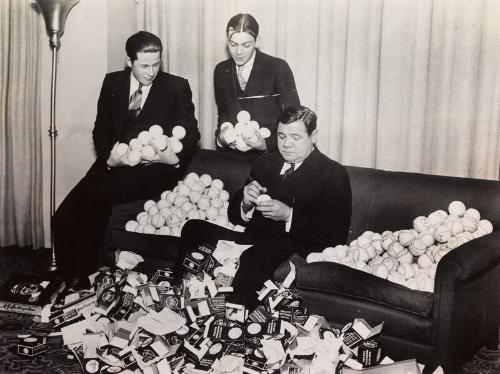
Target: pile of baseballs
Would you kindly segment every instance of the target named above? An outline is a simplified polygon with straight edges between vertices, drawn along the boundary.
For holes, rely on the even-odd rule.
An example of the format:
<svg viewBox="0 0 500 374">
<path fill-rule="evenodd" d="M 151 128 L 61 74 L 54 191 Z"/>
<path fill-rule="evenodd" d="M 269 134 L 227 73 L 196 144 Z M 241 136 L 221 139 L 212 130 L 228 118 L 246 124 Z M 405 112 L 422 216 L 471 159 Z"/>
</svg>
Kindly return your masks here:
<svg viewBox="0 0 500 374">
<path fill-rule="evenodd" d="M 388 230 L 381 234 L 367 231 L 348 245 L 339 245 L 335 247 L 327 247 L 321 252 L 310 253 L 307 257 L 307 262 L 327 261 L 339 263 L 380 277 L 416 290 L 433 292 L 435 275 L 438 263 L 446 254 L 464 243 L 492 232 L 493 227 L 490 221 L 481 218 L 479 211 L 473 208 L 466 209 L 465 205 L 459 201 L 452 201 L 448 207 L 448 212 L 441 210 L 434 211 L 426 217 L 421 215 L 413 220 L 413 228 L 393 232 Z"/>
<path fill-rule="evenodd" d="M 222 139 L 228 144 L 235 143 L 235 149 L 245 152 L 253 148 L 246 142 L 248 141 L 252 142 L 257 140 L 256 130 L 260 133 L 263 138 L 268 138 L 271 134 L 269 128 L 261 127 L 257 121 L 252 120 L 248 111 L 242 110 L 237 115 L 237 123 L 233 126 L 232 122 L 225 122 L 221 124 L 220 129 Z"/>
<path fill-rule="evenodd" d="M 191 171 L 172 191 L 168 190 L 163 192 L 159 201 L 149 200 L 145 202 L 143 211 L 137 214 L 136 219 L 128 221 L 125 226 L 126 231 L 149 234 L 180 236 L 182 227 L 188 219 L 200 219 L 210 221 L 221 226 L 233 229 L 232 224 L 228 221 L 227 212 L 229 193 L 224 188 L 224 183 L 219 179 L 214 179 L 208 174 L 199 175 Z"/>
<path fill-rule="evenodd" d="M 131 165 L 136 165 L 143 161 L 155 161 L 159 159 L 159 155 L 153 147 L 154 144 L 160 152 L 164 151 L 169 145 L 176 154 L 182 151 L 183 145 L 180 141 L 186 136 L 186 131 L 184 127 L 180 126 L 175 126 L 172 130 L 172 136 L 170 137 L 164 134 L 161 126 L 157 125 L 152 125 L 149 130 L 140 132 L 137 137 L 130 140 L 129 144 L 123 143 L 119 143 L 116 148 L 116 151 L 120 157 L 125 156 Z"/>
</svg>

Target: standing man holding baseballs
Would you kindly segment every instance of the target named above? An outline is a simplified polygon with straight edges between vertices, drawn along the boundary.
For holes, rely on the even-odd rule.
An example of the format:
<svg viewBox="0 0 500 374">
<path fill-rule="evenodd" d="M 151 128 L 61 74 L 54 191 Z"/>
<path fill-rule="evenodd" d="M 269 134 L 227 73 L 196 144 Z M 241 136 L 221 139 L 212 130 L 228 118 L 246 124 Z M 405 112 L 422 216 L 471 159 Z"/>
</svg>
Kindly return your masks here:
<svg viewBox="0 0 500 374">
<path fill-rule="evenodd" d="M 93 132 L 93 137 L 97 158 L 87 173 L 60 205 L 52 218 L 52 229 L 59 269 L 71 286 L 78 288 L 78 282 L 84 280 L 86 275 L 95 271 L 98 264 L 98 253 L 113 205 L 159 196 L 163 190 L 172 188 L 183 175 L 187 165 L 197 149 L 200 136 L 195 117 L 191 91 L 188 80 L 160 71 L 163 46 L 157 35 L 141 31 L 129 37 L 126 43 L 127 69 L 107 74 L 104 79 L 97 106 L 97 114 Z M 147 131 L 155 124 L 155 134 L 160 132 L 170 137 L 175 126 L 180 126 L 185 134 L 180 152 L 167 142 L 166 148 L 159 148 L 153 141 L 149 146 L 155 151 L 146 160 L 137 158 L 137 150 L 132 152 L 137 144 L 148 140 L 146 136 L 138 136 Z"/>
</svg>

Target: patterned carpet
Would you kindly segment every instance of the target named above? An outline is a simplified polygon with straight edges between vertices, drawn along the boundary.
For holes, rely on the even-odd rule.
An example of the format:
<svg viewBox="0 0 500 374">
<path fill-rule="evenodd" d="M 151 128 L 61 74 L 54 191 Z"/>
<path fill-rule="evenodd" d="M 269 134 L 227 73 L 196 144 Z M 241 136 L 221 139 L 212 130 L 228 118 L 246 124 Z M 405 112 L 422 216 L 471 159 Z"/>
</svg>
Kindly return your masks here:
<svg viewBox="0 0 500 374">
<path fill-rule="evenodd" d="M 70 353 L 62 350 L 62 337 L 48 337 L 48 351 L 32 358 L 18 355 L 16 345 L 18 341 L 17 335 L 22 333 L 45 332 L 50 332 L 47 325 L 35 321 L 33 316 L 0 312 L 0 374 L 17 373 L 31 374 L 40 373 L 69 374 L 84 373 L 78 363 Z M 9 249 L 0 249 L 0 283 L 4 282 L 10 273 L 25 273 L 38 272 L 40 266 L 48 260 L 48 251 L 31 251 L 26 249 L 7 248 Z M 482 349 L 474 356 L 472 360 L 466 363 L 456 374 L 500 374 L 500 346 L 498 350 L 492 350 Z"/>
</svg>

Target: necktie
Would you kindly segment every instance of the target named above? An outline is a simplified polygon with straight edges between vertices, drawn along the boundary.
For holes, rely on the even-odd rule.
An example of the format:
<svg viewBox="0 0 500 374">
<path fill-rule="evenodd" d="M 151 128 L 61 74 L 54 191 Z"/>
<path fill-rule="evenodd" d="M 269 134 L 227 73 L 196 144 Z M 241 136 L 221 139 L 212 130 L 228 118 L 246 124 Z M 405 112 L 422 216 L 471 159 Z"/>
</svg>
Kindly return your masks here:
<svg viewBox="0 0 500 374">
<path fill-rule="evenodd" d="M 246 86 L 247 82 L 244 78 L 242 74 L 244 66 L 244 65 L 242 66 L 238 66 L 237 69 L 237 76 L 239 84 L 240 87 L 242 91 L 244 91 Z"/>
<path fill-rule="evenodd" d="M 291 163 L 289 168 L 281 175 L 281 177 L 283 181 L 288 178 L 288 177 L 294 173 L 295 164 Z"/>
<path fill-rule="evenodd" d="M 142 85 L 140 82 L 137 90 L 131 95 L 129 103 L 129 113 L 132 117 L 136 118 L 139 114 L 141 110 L 142 90 Z"/>
</svg>

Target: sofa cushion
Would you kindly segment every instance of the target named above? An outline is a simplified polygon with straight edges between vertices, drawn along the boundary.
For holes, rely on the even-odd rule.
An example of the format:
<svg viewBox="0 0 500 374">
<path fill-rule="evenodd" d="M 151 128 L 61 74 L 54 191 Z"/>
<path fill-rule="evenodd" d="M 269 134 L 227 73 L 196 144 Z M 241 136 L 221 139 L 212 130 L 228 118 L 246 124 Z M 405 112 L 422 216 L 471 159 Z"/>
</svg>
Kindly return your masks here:
<svg viewBox="0 0 500 374">
<path fill-rule="evenodd" d="M 384 305 L 422 316 L 431 316 L 433 308 L 433 293 L 412 290 L 406 287 L 358 270 L 340 264 L 328 262 L 320 262 L 308 263 L 303 259 L 294 255 L 290 260 L 296 265 L 296 285 L 299 290 L 310 290 L 353 297 Z M 281 266 L 275 273 L 275 278 L 280 280 L 286 272 Z"/>
</svg>

